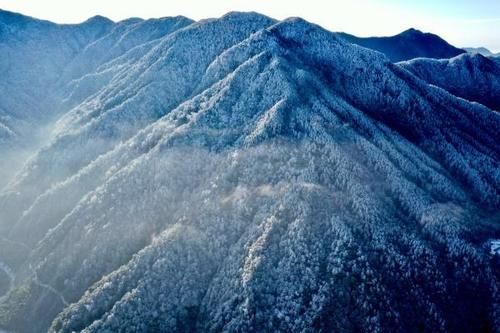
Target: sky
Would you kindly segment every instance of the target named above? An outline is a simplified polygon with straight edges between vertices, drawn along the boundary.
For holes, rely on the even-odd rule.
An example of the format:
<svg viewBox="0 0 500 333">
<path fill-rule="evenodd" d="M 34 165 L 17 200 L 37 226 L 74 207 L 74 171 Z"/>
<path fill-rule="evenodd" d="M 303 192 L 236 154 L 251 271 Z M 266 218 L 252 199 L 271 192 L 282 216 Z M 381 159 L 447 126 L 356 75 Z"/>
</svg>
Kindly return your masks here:
<svg viewBox="0 0 500 333">
<path fill-rule="evenodd" d="M 376 36 L 393 35 L 412 27 L 424 31 L 438 34 L 456 47 L 475 47 L 484 46 L 495 52 L 500 52 L 500 0 L 349 0 L 212 0 L 208 1 L 198 0 L 142 0 L 138 1 L 118 0 L 0 0 L 0 8 L 60 23 L 77 23 L 95 15 L 103 15 L 115 21 L 131 17 L 139 17 L 146 18 L 182 15 L 198 20 L 203 18 L 218 17 L 229 11 L 256 11 L 281 20 L 291 16 L 299 16 L 333 31 L 342 31 L 361 36 Z"/>
</svg>

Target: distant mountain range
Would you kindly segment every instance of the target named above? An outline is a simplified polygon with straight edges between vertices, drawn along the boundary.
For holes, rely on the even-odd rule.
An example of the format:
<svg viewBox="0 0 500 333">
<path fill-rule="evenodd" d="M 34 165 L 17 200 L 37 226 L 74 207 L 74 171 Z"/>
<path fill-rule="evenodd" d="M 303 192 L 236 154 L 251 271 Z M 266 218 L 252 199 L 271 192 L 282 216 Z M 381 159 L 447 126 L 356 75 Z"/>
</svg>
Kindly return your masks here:
<svg viewBox="0 0 500 333">
<path fill-rule="evenodd" d="M 184 17 L 114 22 L 99 16 L 77 25 L 59 25 L 4 11 L 0 13 L 0 112 L 3 133 L 0 154 L 17 167 L 0 166 L 6 184 L 0 191 L 0 330 L 22 332 L 495 332 L 500 325 L 500 255 L 497 250 L 500 233 L 500 116 L 498 112 L 499 62 L 455 48 L 436 36 L 410 30 L 399 36 L 362 41 L 349 35 L 333 33 L 297 17 L 280 21 L 255 13 L 231 12 L 219 18 L 194 21 Z M 449 59 L 408 59 L 424 56 Z M 31 152 L 29 159 L 18 152 Z"/>
<path fill-rule="evenodd" d="M 491 57 L 500 57 L 500 53 L 494 53 L 492 52 L 488 49 L 484 47 L 474 48 L 468 47 L 463 49 L 469 53 L 475 54 L 476 53 L 480 54 L 484 56 Z"/>
<path fill-rule="evenodd" d="M 424 33 L 418 30 L 411 28 L 397 35 L 388 37 L 368 37 L 366 38 L 358 37 L 345 33 L 338 33 L 342 38 L 351 43 L 372 49 L 383 53 L 393 62 L 408 60 L 421 57 L 441 59 L 450 58 L 466 52 L 464 50 L 454 47 L 438 36 L 430 33 Z"/>
</svg>

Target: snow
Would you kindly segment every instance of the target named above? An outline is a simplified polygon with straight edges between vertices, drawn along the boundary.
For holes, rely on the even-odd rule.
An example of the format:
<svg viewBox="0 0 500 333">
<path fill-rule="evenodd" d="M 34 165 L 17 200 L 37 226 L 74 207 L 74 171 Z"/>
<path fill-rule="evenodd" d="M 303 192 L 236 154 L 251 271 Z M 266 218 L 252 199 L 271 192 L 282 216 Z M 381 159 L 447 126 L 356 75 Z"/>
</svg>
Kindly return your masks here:
<svg viewBox="0 0 500 333">
<path fill-rule="evenodd" d="M 500 240 L 492 240 L 489 242 L 490 246 L 490 254 L 493 255 L 500 255 Z"/>
<path fill-rule="evenodd" d="M 0 270 L 2 270 L 6 274 L 9 279 L 9 283 L 10 283 L 9 289 L 11 289 L 13 287 L 15 279 L 15 275 L 11 268 L 4 263 L 0 261 Z"/>
<path fill-rule="evenodd" d="M 440 87 L 457 96 L 473 101 L 481 103 L 495 110 L 500 110 L 500 64 L 491 59 L 479 54 L 464 54 L 447 60 L 416 59 L 404 62 L 398 64 L 408 70 L 420 78 L 429 83 Z"/>
<path fill-rule="evenodd" d="M 15 314 L 29 321 L 51 323 L 53 330 L 95 332 L 118 331 L 125 325 L 130 331 L 307 331 L 321 323 L 326 331 L 340 331 L 355 324 L 360 331 L 401 331 L 401 327 L 421 327 L 428 332 L 466 325 L 472 332 L 491 320 L 460 312 L 464 304 L 473 304 L 486 314 L 494 307 L 490 296 L 496 280 L 490 262 L 470 239 L 476 230 L 492 238 L 500 187 L 498 170 L 500 117 L 490 109 L 463 100 L 414 76 L 405 64 L 393 64 L 382 54 L 344 42 L 338 36 L 296 17 L 279 22 L 256 13 L 231 13 L 220 18 L 193 22 L 185 18 L 112 22 L 99 18 L 86 23 L 108 31 L 85 44 L 64 67 L 60 79 L 69 83 L 56 99 L 60 113 L 46 143 L 0 195 L 0 232 L 32 249 L 27 259 L 20 264 L 25 279 L 19 285 L 40 288 L 55 310 L 39 319 L 41 302 L 32 302 Z M 14 297 L 0 301 L 8 308 Z M 447 295 L 444 303 L 435 295 Z"/>
</svg>

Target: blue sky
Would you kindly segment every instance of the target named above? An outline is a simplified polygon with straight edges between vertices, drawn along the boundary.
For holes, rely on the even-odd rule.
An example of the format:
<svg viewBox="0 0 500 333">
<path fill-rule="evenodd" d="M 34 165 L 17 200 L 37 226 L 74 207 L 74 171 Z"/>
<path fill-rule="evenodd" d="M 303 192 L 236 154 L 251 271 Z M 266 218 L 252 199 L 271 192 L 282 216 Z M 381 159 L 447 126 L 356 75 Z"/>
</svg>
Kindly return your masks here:
<svg viewBox="0 0 500 333">
<path fill-rule="evenodd" d="M 143 0 L 139 1 L 117 0 L 0 0 L 0 8 L 19 12 L 29 15 L 62 23 L 71 23 L 80 22 L 89 17 L 98 14 L 118 20 L 133 16 L 145 18 L 178 15 L 183 15 L 196 19 L 219 16 L 230 10 L 257 11 L 279 19 L 291 16 L 300 16 L 333 31 L 344 31 L 361 36 L 392 35 L 411 27 L 439 34 L 453 44 L 460 47 L 469 46 L 485 46 L 500 53 L 500 0 L 428 0 L 412 1 L 382 0 L 358 0 L 354 1 L 328 0 L 214 0 L 207 1 L 197 0 Z"/>
</svg>

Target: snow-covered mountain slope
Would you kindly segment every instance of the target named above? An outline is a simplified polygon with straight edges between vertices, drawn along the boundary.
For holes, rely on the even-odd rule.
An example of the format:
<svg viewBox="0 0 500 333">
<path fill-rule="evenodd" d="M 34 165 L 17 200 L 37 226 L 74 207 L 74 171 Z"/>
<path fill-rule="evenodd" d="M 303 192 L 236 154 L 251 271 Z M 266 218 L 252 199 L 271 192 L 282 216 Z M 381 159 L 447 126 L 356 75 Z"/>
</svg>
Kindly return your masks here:
<svg viewBox="0 0 500 333">
<path fill-rule="evenodd" d="M 86 98 L 95 93 L 112 79 L 116 71 L 143 54 L 155 45 L 155 41 L 193 23 L 193 21 L 184 17 L 168 17 L 166 18 L 145 20 L 131 19 L 117 23 L 112 31 L 87 47 L 73 60 L 65 70 L 64 77 L 69 83 L 65 90 L 65 98 L 63 106 L 66 110 L 77 105 Z"/>
<path fill-rule="evenodd" d="M 454 58 L 446 60 L 422 59 L 416 59 L 409 61 L 400 63 L 400 65 L 428 83 L 441 87 L 453 94 L 460 97 L 483 104 L 495 110 L 500 111 L 500 63 L 476 53 L 477 54 L 463 54 Z"/>
<path fill-rule="evenodd" d="M 247 37 L 258 29 L 271 25 L 274 21 L 264 16 L 255 14 L 241 15 L 236 13 L 227 15 L 218 20 L 206 20 L 192 25 L 160 40 L 149 50 L 150 45 L 140 50 L 146 53 L 132 64 L 125 66 L 112 64 L 121 68 L 109 83 L 97 93 L 64 115 L 56 125 L 56 135 L 51 143 L 45 147 L 30 161 L 11 187 L 7 189 L 0 205 L 9 216 L 8 221 L 16 220 L 36 196 L 47 190 L 55 181 L 61 181 L 70 176 L 121 141 L 131 136 L 138 130 L 167 113 L 188 97 L 203 89 L 206 83 L 201 82 L 202 75 L 211 63 L 222 51 Z M 63 164 L 54 165 L 53 160 L 65 160 Z M 212 41 L 208 46 L 206 40 Z"/>
<path fill-rule="evenodd" d="M 254 13 L 231 13 L 221 18 L 198 22 L 134 48 L 99 68 L 85 80 L 90 84 L 104 72 L 111 73 L 89 97 L 59 119 L 53 139 L 27 164 L 24 170 L 0 197 L 0 227 L 7 241 L 17 246 L 15 265 L 8 263 L 16 277 L 13 289 L 0 300 L 0 328 L 25 332 L 108 332 L 298 332 L 447 332 L 496 331 L 500 310 L 498 285 L 500 257 L 491 253 L 491 240 L 500 238 L 499 114 L 485 107 L 459 98 L 424 81 L 380 53 L 347 43 L 335 34 L 297 18 L 278 22 Z"/>
<path fill-rule="evenodd" d="M 119 22 L 114 27 L 109 33 L 89 45 L 80 53 L 75 58 L 65 71 L 65 75 L 69 75 L 73 78 L 79 78 L 94 71 L 97 66 L 108 62 L 124 54 L 135 47 L 146 43 L 153 40 L 161 38 L 194 22 L 184 17 L 168 17 L 166 18 L 145 20 L 135 19 L 131 19 Z"/>
<path fill-rule="evenodd" d="M 113 23 L 106 19 L 96 17 L 78 25 L 65 25 L 61 26 L 50 22 L 38 20 L 18 14 L 0 10 L 0 153 L 2 157 L 2 167 L 0 171 L 0 188 L 2 188 L 20 168 L 25 160 L 46 140 L 51 122 L 55 120 L 60 113 L 59 109 L 60 99 L 57 92 L 67 83 L 60 80 L 63 68 L 70 63 L 74 56 L 83 50 L 87 45 L 107 32 Z"/>
<path fill-rule="evenodd" d="M 10 134 L 9 139 L 21 141 L 35 129 L 33 124 L 38 124 L 54 115 L 52 109 L 55 103 L 53 90 L 59 79 L 62 70 L 73 58 L 77 53 L 84 49 L 87 45 L 107 32 L 111 27 L 113 23 L 107 19 L 95 17 L 79 25 L 57 25 L 50 22 L 38 20 L 6 11 L 0 11 L 0 90 L 1 94 L 0 105 L 0 119 L 2 131 Z M 6 143 L 4 139 L 1 143 L 3 147 Z"/>
<path fill-rule="evenodd" d="M 408 60 L 421 57 L 428 58 L 442 59 L 454 57 L 465 52 L 464 50 L 454 47 L 438 36 L 430 33 L 424 33 L 418 30 L 412 28 L 394 36 L 386 37 L 358 37 L 345 33 L 339 33 L 339 35 L 348 42 L 382 52 L 394 62 Z"/>
<path fill-rule="evenodd" d="M 167 35 L 194 22 L 182 17 L 147 20 L 132 19 L 116 23 L 102 17 L 97 16 L 80 24 L 70 25 L 58 25 L 50 22 L 38 20 L 15 13 L 0 11 L 0 95 L 0 151 L 5 157 L 5 162 L 15 170 L 18 160 L 25 161 L 28 154 L 47 141 L 54 121 L 73 106 L 77 105 L 101 88 L 111 74 L 99 68 L 108 62 L 115 61 L 130 50 Z M 1 188 L 12 175 L 12 173 L 2 174 Z M 87 76 L 93 77 L 89 87 Z M 24 154 L 18 154 L 22 147 Z"/>
</svg>

